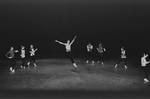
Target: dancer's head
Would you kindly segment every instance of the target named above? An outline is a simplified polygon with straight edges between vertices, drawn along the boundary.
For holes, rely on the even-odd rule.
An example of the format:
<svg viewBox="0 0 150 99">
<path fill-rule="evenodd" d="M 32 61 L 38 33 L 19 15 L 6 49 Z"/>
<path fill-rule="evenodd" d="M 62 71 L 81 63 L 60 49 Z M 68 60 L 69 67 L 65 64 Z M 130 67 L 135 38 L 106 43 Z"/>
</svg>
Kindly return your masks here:
<svg viewBox="0 0 150 99">
<path fill-rule="evenodd" d="M 9 49 L 12 51 L 15 49 L 12 47 Z"/>
<path fill-rule="evenodd" d="M 148 57 L 148 54 L 143 53 L 143 55 L 145 58 Z"/>
<path fill-rule="evenodd" d="M 121 47 L 121 50 L 124 50 L 124 47 Z"/>
<path fill-rule="evenodd" d="M 30 48 L 33 48 L 33 45 L 31 43 Z"/>
<path fill-rule="evenodd" d="M 102 46 L 102 42 L 101 43 L 100 41 L 99 46 Z"/>
<path fill-rule="evenodd" d="M 21 49 L 25 49 L 25 45 L 24 47 L 22 44 Z"/>
</svg>

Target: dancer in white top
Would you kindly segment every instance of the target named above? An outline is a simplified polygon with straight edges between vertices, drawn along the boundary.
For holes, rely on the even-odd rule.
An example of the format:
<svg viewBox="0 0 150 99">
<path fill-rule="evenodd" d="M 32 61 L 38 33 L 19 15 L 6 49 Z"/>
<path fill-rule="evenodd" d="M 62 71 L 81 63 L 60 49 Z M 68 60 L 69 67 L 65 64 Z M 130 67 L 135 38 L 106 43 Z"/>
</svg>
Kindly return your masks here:
<svg viewBox="0 0 150 99">
<path fill-rule="evenodd" d="M 91 57 L 92 63 L 94 63 L 92 54 L 93 46 L 91 43 L 88 43 L 87 48 L 87 59 L 86 63 L 88 63 Z"/>
<path fill-rule="evenodd" d="M 15 58 L 15 54 L 16 52 L 17 54 L 18 50 L 14 50 L 13 46 L 12 48 L 11 46 L 10 51 L 7 52 L 5 56 L 9 59 L 11 64 L 10 71 L 14 73 L 15 71 L 14 66 L 15 68 L 16 63 Z"/>
<path fill-rule="evenodd" d="M 25 68 L 25 46 L 21 46 L 21 54 L 20 54 L 22 62 L 21 66 L 19 67 L 24 68 Z"/>
<path fill-rule="evenodd" d="M 125 66 L 125 69 L 127 69 L 126 62 L 126 51 L 123 46 L 122 48 L 121 46 L 121 58 L 117 63 L 115 66 L 116 70 L 118 65 L 122 60 L 125 62 L 124 68 Z"/>
<path fill-rule="evenodd" d="M 142 66 L 145 73 L 144 82 L 146 82 L 146 83 L 150 81 L 147 79 L 149 74 L 149 70 L 148 72 L 149 68 L 148 70 L 147 65 L 148 63 L 149 65 L 150 61 L 147 61 L 146 59 L 148 56 L 149 55 L 144 53 L 142 57 L 141 58 L 141 66 Z"/>
<path fill-rule="evenodd" d="M 74 67 L 75 66 L 77 69 L 77 66 L 75 62 L 74 63 L 73 55 L 71 51 L 71 46 L 75 40 L 75 38 L 78 36 L 75 36 L 73 40 L 70 42 L 70 40 L 67 40 L 67 43 L 63 43 L 57 40 L 54 41 L 57 42 L 60 44 L 65 45 L 66 51 L 67 52 L 70 59 Z"/>
<path fill-rule="evenodd" d="M 27 63 L 29 67 L 31 65 L 29 64 L 33 61 L 34 62 L 34 66 L 37 66 L 35 62 L 35 52 L 39 49 L 36 48 L 35 50 L 32 44 L 30 46 L 30 54 L 31 60 Z"/>
<path fill-rule="evenodd" d="M 102 66 L 104 64 L 103 61 L 103 55 L 105 50 L 106 52 L 106 50 L 103 46 L 101 41 L 98 46 L 99 47 L 95 49 L 97 49 L 99 55 L 97 56 L 99 56 L 98 65 L 101 61 Z"/>
</svg>

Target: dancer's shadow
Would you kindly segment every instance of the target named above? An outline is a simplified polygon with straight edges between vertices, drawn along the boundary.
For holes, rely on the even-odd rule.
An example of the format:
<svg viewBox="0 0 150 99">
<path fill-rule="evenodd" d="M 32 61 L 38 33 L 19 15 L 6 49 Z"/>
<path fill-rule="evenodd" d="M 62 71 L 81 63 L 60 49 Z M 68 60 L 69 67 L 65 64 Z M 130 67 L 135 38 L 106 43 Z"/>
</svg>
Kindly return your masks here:
<svg viewBox="0 0 150 99">
<path fill-rule="evenodd" d="M 91 71 L 92 70 L 91 66 L 89 66 L 85 68 L 86 70 Z"/>
<path fill-rule="evenodd" d="M 72 72 L 79 73 L 79 70 L 76 68 L 69 70 Z"/>
</svg>

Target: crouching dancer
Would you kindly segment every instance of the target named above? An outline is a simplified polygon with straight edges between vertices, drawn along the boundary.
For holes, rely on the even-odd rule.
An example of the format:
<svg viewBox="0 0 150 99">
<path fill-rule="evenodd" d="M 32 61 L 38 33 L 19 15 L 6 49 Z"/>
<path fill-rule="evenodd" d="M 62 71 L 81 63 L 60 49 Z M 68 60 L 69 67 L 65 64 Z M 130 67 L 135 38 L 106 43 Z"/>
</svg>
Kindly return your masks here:
<svg viewBox="0 0 150 99">
<path fill-rule="evenodd" d="M 73 66 L 77 68 L 77 66 L 75 62 L 74 63 L 73 55 L 71 50 L 71 46 L 75 40 L 76 36 L 75 36 L 73 40 L 70 42 L 70 40 L 67 40 L 67 43 L 63 43 L 57 40 L 54 41 L 57 42 L 60 44 L 65 45 L 66 51 L 73 65 Z"/>
</svg>

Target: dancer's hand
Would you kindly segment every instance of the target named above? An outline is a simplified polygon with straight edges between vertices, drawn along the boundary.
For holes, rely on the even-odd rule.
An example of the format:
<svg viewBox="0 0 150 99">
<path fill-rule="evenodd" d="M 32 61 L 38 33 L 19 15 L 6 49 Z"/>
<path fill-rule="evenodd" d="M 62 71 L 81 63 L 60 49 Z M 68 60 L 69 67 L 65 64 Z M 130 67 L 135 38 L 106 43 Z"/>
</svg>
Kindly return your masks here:
<svg viewBox="0 0 150 99">
<path fill-rule="evenodd" d="M 18 50 L 15 50 L 15 52 L 18 52 Z"/>
<path fill-rule="evenodd" d="M 58 42 L 58 40 L 55 40 L 55 42 Z"/>
<path fill-rule="evenodd" d="M 75 39 L 77 36 L 74 37 L 74 38 Z"/>
<path fill-rule="evenodd" d="M 36 47 L 35 51 L 39 50 L 37 49 Z"/>
</svg>

